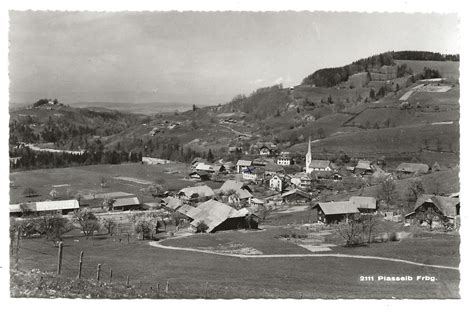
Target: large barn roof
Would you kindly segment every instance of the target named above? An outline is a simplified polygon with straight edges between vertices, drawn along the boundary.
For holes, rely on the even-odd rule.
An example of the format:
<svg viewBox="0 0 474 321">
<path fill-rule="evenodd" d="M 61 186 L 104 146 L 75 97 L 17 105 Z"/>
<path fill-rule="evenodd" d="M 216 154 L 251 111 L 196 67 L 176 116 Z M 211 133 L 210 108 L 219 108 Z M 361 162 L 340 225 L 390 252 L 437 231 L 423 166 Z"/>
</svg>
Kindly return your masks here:
<svg viewBox="0 0 474 321">
<path fill-rule="evenodd" d="M 202 211 L 197 208 L 187 204 L 184 204 L 176 211 L 194 220 L 195 218 L 195 217 Z"/>
<path fill-rule="evenodd" d="M 223 183 L 223 184 L 219 190 L 221 192 L 228 192 L 234 190 L 238 194 L 240 199 L 246 199 L 252 197 L 252 195 L 247 189 L 243 188 L 245 183 L 233 180 L 228 180 Z"/>
<path fill-rule="evenodd" d="M 350 214 L 359 213 L 359 211 L 354 203 L 350 201 L 344 201 L 342 202 L 323 202 L 317 203 L 325 215 Z"/>
<path fill-rule="evenodd" d="M 179 191 L 179 194 L 183 194 L 190 199 L 192 195 L 197 194 L 201 197 L 205 197 L 214 196 L 214 192 L 209 186 L 205 185 L 199 185 L 201 186 L 188 187 L 184 188 Z"/>
<path fill-rule="evenodd" d="M 34 211 L 38 212 L 45 211 L 51 211 L 68 210 L 79 209 L 79 202 L 75 199 L 71 200 L 46 201 L 39 202 L 25 203 L 24 202 L 24 206 L 28 208 L 29 211 Z M 10 204 L 10 212 L 13 213 L 22 212 L 21 208 L 21 204 Z"/>
<path fill-rule="evenodd" d="M 133 197 L 129 198 L 124 198 L 116 199 L 114 203 L 113 202 L 113 207 L 119 207 L 135 205 L 140 205 L 140 202 L 138 198 L 136 197 Z"/>
<path fill-rule="evenodd" d="M 208 226 L 207 232 L 211 232 L 218 226 L 222 223 L 229 218 L 245 217 L 245 214 L 240 212 L 233 208 L 223 203 L 213 200 L 208 200 L 197 207 L 200 211 L 194 218 L 193 222 L 190 224 L 196 227 L 201 221 Z"/>
<path fill-rule="evenodd" d="M 282 198 L 288 197 L 288 196 L 296 194 L 309 199 L 311 196 L 309 194 L 298 189 L 293 189 L 291 190 L 286 192 L 282 194 L 281 195 Z"/>
<path fill-rule="evenodd" d="M 421 206 L 426 203 L 431 203 L 435 205 L 444 216 L 452 218 L 456 216 L 457 212 L 456 207 L 460 202 L 459 198 L 454 198 L 435 195 L 437 196 L 426 194 L 422 194 L 417 200 L 414 211 Z"/>
</svg>

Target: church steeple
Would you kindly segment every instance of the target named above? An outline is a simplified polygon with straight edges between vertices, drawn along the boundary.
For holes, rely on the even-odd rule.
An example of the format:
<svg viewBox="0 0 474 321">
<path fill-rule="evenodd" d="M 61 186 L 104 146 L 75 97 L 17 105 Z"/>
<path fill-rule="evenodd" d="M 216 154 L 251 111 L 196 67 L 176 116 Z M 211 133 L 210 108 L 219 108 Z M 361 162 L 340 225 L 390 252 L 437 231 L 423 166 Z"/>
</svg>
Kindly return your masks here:
<svg viewBox="0 0 474 321">
<path fill-rule="evenodd" d="M 309 173 L 310 171 L 310 167 L 309 167 L 311 163 L 312 159 L 311 150 L 311 137 L 309 137 L 308 146 L 308 150 L 306 156 L 306 173 Z"/>
</svg>

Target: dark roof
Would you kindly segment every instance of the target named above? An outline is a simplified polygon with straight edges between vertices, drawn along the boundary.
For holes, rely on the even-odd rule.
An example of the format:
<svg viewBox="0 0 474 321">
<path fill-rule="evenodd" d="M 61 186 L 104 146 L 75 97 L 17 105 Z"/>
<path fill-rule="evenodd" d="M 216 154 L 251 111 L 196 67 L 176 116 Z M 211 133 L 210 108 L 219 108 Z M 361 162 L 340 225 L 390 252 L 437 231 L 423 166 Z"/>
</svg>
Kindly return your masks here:
<svg viewBox="0 0 474 321">
<path fill-rule="evenodd" d="M 376 205 L 377 201 L 376 198 L 372 197 L 357 196 L 353 196 L 348 200 L 354 203 L 358 209 L 376 209 Z"/>
<path fill-rule="evenodd" d="M 459 198 L 455 198 L 449 197 L 444 196 L 423 194 L 418 198 L 414 209 L 415 211 L 421 206 L 426 203 L 431 203 L 437 207 L 438 209 L 444 216 L 452 218 L 456 216 L 457 212 L 456 207 L 460 202 Z"/>
<path fill-rule="evenodd" d="M 124 198 L 116 199 L 113 205 L 114 209 L 116 207 L 130 206 L 135 205 L 140 205 L 140 202 L 138 198 L 136 197 L 133 197 L 129 198 Z"/>
<path fill-rule="evenodd" d="M 312 160 L 309 166 L 311 168 L 325 168 L 329 166 L 330 166 L 330 160 Z"/>
</svg>

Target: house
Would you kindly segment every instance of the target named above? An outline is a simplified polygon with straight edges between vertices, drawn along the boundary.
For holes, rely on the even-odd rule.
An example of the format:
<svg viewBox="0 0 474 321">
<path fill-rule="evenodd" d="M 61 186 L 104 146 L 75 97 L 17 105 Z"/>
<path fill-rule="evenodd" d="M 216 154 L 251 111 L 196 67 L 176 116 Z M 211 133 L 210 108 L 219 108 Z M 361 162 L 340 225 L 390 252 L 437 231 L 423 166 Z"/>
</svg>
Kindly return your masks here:
<svg viewBox="0 0 474 321">
<path fill-rule="evenodd" d="M 47 201 L 25 203 L 15 204 L 10 204 L 9 209 L 10 215 L 13 216 L 19 217 L 25 214 L 34 214 L 38 215 L 55 214 L 59 213 L 64 215 L 79 209 L 80 208 L 78 200 L 74 199 L 69 200 Z"/>
<path fill-rule="evenodd" d="M 198 163 L 197 163 L 194 169 L 197 171 L 201 171 L 210 173 L 214 172 L 214 168 L 210 165 L 202 162 Z"/>
<path fill-rule="evenodd" d="M 417 200 L 414 209 L 415 210 L 404 217 L 409 220 L 411 224 L 417 223 L 421 224 L 426 223 L 432 227 L 436 227 L 447 224 L 452 224 L 454 228 L 458 228 L 460 224 L 460 198 L 455 198 L 437 195 L 423 194 Z"/>
<path fill-rule="evenodd" d="M 249 180 L 253 181 L 262 180 L 264 176 L 265 173 L 264 169 L 255 167 L 248 167 L 242 171 L 242 178 L 245 180 Z"/>
<path fill-rule="evenodd" d="M 230 173 L 234 171 L 235 168 L 236 170 L 236 166 L 233 162 L 229 161 L 230 162 L 226 162 L 223 164 L 226 172 Z"/>
<path fill-rule="evenodd" d="M 310 201 L 311 200 L 311 196 L 307 193 L 298 189 L 294 189 L 281 194 L 282 201 L 286 203 L 293 203 L 291 204 L 298 203 L 306 203 Z"/>
<path fill-rule="evenodd" d="M 276 145 L 271 143 L 262 143 L 264 144 L 259 144 L 258 149 L 259 147 L 259 154 L 263 156 L 270 156 L 275 154 L 276 152 Z"/>
<path fill-rule="evenodd" d="M 215 194 L 214 192 L 209 186 L 205 185 L 199 185 L 201 186 L 187 187 L 182 189 L 178 192 L 178 196 L 183 200 L 189 201 L 191 200 L 196 201 L 200 201 L 200 202 L 208 200 L 216 195 Z"/>
<path fill-rule="evenodd" d="M 256 198 L 251 198 L 249 202 L 252 208 L 263 208 L 265 203 L 263 200 Z"/>
<path fill-rule="evenodd" d="M 285 172 L 283 167 L 279 165 L 270 163 L 269 163 L 264 166 L 264 172 L 266 176 L 272 176 L 278 174 L 284 173 Z"/>
<path fill-rule="evenodd" d="M 373 214 L 376 212 L 377 208 L 377 201 L 375 197 L 354 196 L 350 197 L 349 201 L 355 204 L 358 210 L 363 214 Z"/>
<path fill-rule="evenodd" d="M 282 192 L 286 184 L 285 184 L 286 182 L 282 175 L 274 175 L 269 181 L 269 188 L 276 191 L 281 192 Z"/>
<path fill-rule="evenodd" d="M 228 149 L 228 153 L 231 154 L 237 154 L 242 153 L 242 147 L 238 146 L 230 146 Z"/>
<path fill-rule="evenodd" d="M 245 211 L 239 211 L 223 203 L 213 200 L 209 200 L 196 207 L 199 211 L 194 217 L 191 224 L 194 228 L 198 228 L 202 223 L 206 227 L 205 232 L 209 233 L 213 233 L 217 231 L 246 228 L 257 229 L 258 227 L 258 218 L 255 214 L 250 214 Z"/>
<path fill-rule="evenodd" d="M 291 184 L 296 187 L 300 188 L 304 190 L 310 189 L 312 181 L 312 178 L 308 175 L 306 173 L 302 172 L 303 173 L 297 173 L 291 176 L 290 181 Z"/>
<path fill-rule="evenodd" d="M 237 197 L 238 199 L 234 201 L 240 202 L 243 201 L 248 201 L 252 196 L 250 187 L 242 182 L 233 180 L 226 180 L 219 190 L 219 193 L 226 194 L 228 194 L 234 191 L 236 195 L 232 197 Z"/>
<path fill-rule="evenodd" d="M 343 222 L 347 221 L 350 219 L 357 219 L 360 212 L 359 211 L 354 203 L 350 201 L 344 201 L 340 202 L 320 202 L 315 205 L 316 213 L 319 221 L 329 224 Z"/>
<path fill-rule="evenodd" d="M 277 157 L 277 165 L 283 166 L 287 166 L 292 165 L 293 161 L 292 162 L 292 158 L 288 152 L 284 153 L 281 153 L 280 156 Z"/>
<path fill-rule="evenodd" d="M 191 168 L 193 168 L 193 169 L 200 163 L 206 163 L 207 160 L 199 157 L 197 157 L 193 159 L 191 163 Z"/>
<path fill-rule="evenodd" d="M 268 158 L 257 158 L 252 161 L 252 166 L 259 167 L 264 167 L 269 164 L 274 164 L 274 161 L 272 159 Z"/>
<path fill-rule="evenodd" d="M 211 175 L 210 173 L 206 171 L 194 170 L 189 175 L 190 178 L 199 180 L 204 181 L 209 180 Z"/>
<path fill-rule="evenodd" d="M 242 173 L 244 169 L 250 167 L 252 164 L 252 162 L 248 160 L 238 160 L 237 165 L 236 163 L 237 173 Z"/>
<path fill-rule="evenodd" d="M 112 206 L 114 211 L 115 210 L 123 210 L 121 211 L 130 210 L 136 210 L 140 208 L 141 204 L 138 198 L 136 197 L 131 197 L 129 198 L 122 198 L 116 199 Z"/>
<path fill-rule="evenodd" d="M 429 166 L 425 164 L 417 163 L 401 163 L 396 169 L 397 176 L 400 178 L 413 176 L 416 175 L 424 174 L 428 173 L 429 169 Z"/>
<path fill-rule="evenodd" d="M 169 196 L 161 200 L 161 205 L 170 210 L 175 210 L 179 208 L 183 204 L 182 200 L 179 199 L 174 197 Z"/>
<path fill-rule="evenodd" d="M 356 174 L 365 175 L 373 173 L 373 169 L 371 165 L 370 161 L 364 160 L 359 160 L 356 166 L 355 167 L 354 171 Z"/>
</svg>

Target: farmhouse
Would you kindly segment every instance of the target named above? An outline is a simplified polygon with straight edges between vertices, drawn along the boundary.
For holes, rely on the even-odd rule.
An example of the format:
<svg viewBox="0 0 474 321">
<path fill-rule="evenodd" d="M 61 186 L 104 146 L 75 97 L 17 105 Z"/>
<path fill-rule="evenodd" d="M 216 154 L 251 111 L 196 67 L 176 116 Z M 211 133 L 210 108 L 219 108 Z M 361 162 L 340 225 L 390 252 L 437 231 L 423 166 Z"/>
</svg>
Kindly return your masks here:
<svg viewBox="0 0 474 321">
<path fill-rule="evenodd" d="M 370 161 L 364 160 L 359 160 L 356 166 L 355 167 L 354 172 L 357 174 L 365 175 L 373 173 L 373 169 L 371 165 Z"/>
<path fill-rule="evenodd" d="M 136 197 L 132 197 L 130 198 L 122 198 L 116 199 L 114 203 L 113 204 L 113 209 L 116 210 L 123 210 L 121 211 L 130 210 L 135 210 L 140 208 L 141 204 L 138 198 Z"/>
<path fill-rule="evenodd" d="M 311 196 L 309 194 L 298 189 L 294 189 L 289 191 L 282 194 L 281 197 L 283 201 L 283 202 L 288 203 L 294 204 L 301 203 L 306 203 L 310 201 L 311 200 Z"/>
<path fill-rule="evenodd" d="M 180 199 L 173 197 L 169 196 L 161 200 L 161 204 L 166 208 L 170 210 L 175 210 L 180 207 L 183 203 Z"/>
<path fill-rule="evenodd" d="M 189 175 L 190 178 L 199 180 L 204 181 L 209 180 L 210 178 L 210 173 L 206 171 L 194 170 Z"/>
<path fill-rule="evenodd" d="M 237 181 L 233 180 L 226 180 L 219 190 L 219 193 L 228 194 L 233 192 L 237 195 L 232 196 L 239 198 L 235 201 L 241 202 L 239 201 L 247 201 L 252 197 L 251 190 L 248 186 L 242 182 Z"/>
<path fill-rule="evenodd" d="M 184 188 L 179 191 L 178 195 L 181 199 L 189 201 L 190 200 L 201 201 L 205 201 L 215 196 L 214 192 L 209 186 L 205 185 L 189 187 Z"/>
<path fill-rule="evenodd" d="M 318 217 L 318 220 L 323 222 L 326 224 L 337 223 L 341 222 L 346 221 L 351 218 L 357 218 L 359 211 L 354 203 L 350 201 L 345 201 L 341 202 L 320 202 L 315 205 L 316 213 Z"/>
<path fill-rule="evenodd" d="M 258 217 L 252 214 L 245 213 L 244 211 L 239 211 L 223 203 L 213 200 L 209 200 L 204 203 L 200 204 L 197 208 L 200 212 L 195 215 L 191 224 L 196 229 L 202 222 L 207 228 L 204 230 L 208 233 L 212 233 L 217 231 L 226 230 L 247 228 L 256 229 L 258 228 Z"/>
<path fill-rule="evenodd" d="M 417 223 L 421 224 L 426 223 L 432 227 L 436 227 L 447 223 L 452 224 L 455 228 L 459 227 L 460 219 L 459 220 L 460 202 L 459 198 L 455 198 L 436 195 L 424 194 L 418 198 L 413 211 L 405 216 L 411 223 Z"/>
<path fill-rule="evenodd" d="M 238 160 L 237 165 L 236 163 L 237 173 L 242 173 L 245 168 L 247 168 L 252 165 L 252 162 L 249 160 Z"/>
<path fill-rule="evenodd" d="M 397 176 L 400 178 L 405 177 L 428 173 L 429 169 L 429 166 L 425 164 L 415 163 L 401 163 L 396 169 Z"/>
<path fill-rule="evenodd" d="M 266 143 L 262 144 L 259 144 L 259 154 L 263 156 L 269 156 L 275 154 L 276 150 L 276 145 L 275 145 L 271 143 Z"/>
<path fill-rule="evenodd" d="M 368 214 L 372 214 L 376 212 L 377 208 L 377 201 L 375 197 L 354 196 L 350 197 L 349 201 L 353 203 L 361 213 Z"/>
<path fill-rule="evenodd" d="M 279 157 L 278 155 L 277 162 L 277 164 L 281 166 L 288 166 L 292 164 L 292 158 L 289 153 L 281 153 Z"/>
<path fill-rule="evenodd" d="M 75 210 L 79 209 L 79 202 L 75 199 L 70 200 L 48 201 L 26 203 L 14 204 L 10 204 L 10 215 L 19 217 L 25 214 L 33 214 L 42 215 L 51 214 L 55 214 L 59 213 L 64 215 Z"/>
</svg>

